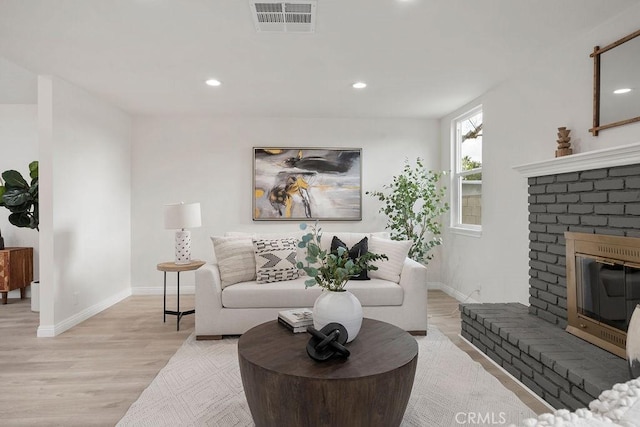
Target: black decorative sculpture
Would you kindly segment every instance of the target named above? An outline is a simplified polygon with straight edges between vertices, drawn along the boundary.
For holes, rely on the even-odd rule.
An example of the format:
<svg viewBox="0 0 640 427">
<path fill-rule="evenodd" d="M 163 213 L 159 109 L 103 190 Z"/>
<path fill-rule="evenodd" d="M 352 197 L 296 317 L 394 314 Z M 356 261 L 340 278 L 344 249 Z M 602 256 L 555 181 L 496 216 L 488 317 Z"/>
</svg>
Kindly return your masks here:
<svg viewBox="0 0 640 427">
<path fill-rule="evenodd" d="M 312 335 L 306 347 L 308 355 L 315 360 L 320 361 L 325 361 L 336 355 L 343 357 L 349 357 L 350 351 L 344 345 L 348 338 L 348 334 L 346 328 L 342 325 L 338 323 L 329 323 L 319 331 L 309 325 L 307 332 Z"/>
</svg>

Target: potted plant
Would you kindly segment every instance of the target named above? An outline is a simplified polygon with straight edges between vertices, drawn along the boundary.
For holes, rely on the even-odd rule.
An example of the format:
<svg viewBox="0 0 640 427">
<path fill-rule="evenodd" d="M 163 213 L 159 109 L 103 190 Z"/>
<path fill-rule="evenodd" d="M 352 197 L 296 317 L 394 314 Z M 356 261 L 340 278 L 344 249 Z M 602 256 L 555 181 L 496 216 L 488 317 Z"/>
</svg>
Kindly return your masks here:
<svg viewBox="0 0 640 427">
<path fill-rule="evenodd" d="M 391 238 L 395 240 L 411 240 L 413 244 L 407 256 L 425 265 L 433 256 L 428 250 L 442 243 L 439 217 L 449 209 L 449 205 L 445 202 L 446 188 L 438 185 L 445 172 L 428 171 L 424 166 L 423 160 L 418 156 L 415 167 L 411 165 L 407 159 L 401 174 L 394 176 L 391 183 L 383 186 L 383 191 L 367 191 L 366 194 L 375 197 L 384 204 L 379 211 L 388 217 L 387 226 L 391 232 Z"/>
<path fill-rule="evenodd" d="M 39 230 L 39 214 L 38 191 L 38 161 L 34 161 L 29 164 L 31 182 L 29 184 L 17 170 L 8 170 L 2 173 L 0 181 L 0 206 L 6 207 L 11 213 L 9 216 L 9 222 L 15 226 L 29 228 Z"/>
<path fill-rule="evenodd" d="M 303 235 L 298 247 L 306 250 L 305 262 L 297 261 L 297 268 L 304 271 L 309 277 L 305 282 L 305 287 L 320 286 L 324 291 L 317 299 L 313 308 L 314 328 L 320 329 L 329 323 L 334 322 L 341 323 L 346 329 L 348 333 L 348 342 L 352 341 L 357 335 L 360 329 L 363 317 L 361 304 L 353 294 L 344 288 L 349 279 L 357 276 L 363 271 L 377 270 L 376 266 L 370 262 L 389 258 L 385 255 L 367 252 L 354 259 L 349 256 L 349 251 L 343 247 L 338 247 L 336 251 L 329 251 L 321 248 L 322 231 L 316 222 L 309 233 Z M 300 224 L 301 230 L 307 230 L 307 224 Z"/>
<path fill-rule="evenodd" d="M 18 227 L 35 229 L 39 231 L 39 222 L 38 161 L 34 161 L 29 164 L 30 183 L 16 170 L 7 170 L 1 174 L 0 185 L 0 206 L 6 208 L 11 212 L 8 218 L 10 223 Z M 39 311 L 39 296 L 38 281 L 33 281 L 31 288 L 31 297 L 32 311 Z"/>
</svg>

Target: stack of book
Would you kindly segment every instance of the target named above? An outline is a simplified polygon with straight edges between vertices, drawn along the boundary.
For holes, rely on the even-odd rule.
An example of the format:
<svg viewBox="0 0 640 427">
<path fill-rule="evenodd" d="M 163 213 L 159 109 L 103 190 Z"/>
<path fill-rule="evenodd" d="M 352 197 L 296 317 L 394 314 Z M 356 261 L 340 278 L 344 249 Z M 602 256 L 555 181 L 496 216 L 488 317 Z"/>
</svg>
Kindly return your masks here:
<svg viewBox="0 0 640 427">
<path fill-rule="evenodd" d="M 279 312 L 277 321 L 295 333 L 306 332 L 308 326 L 313 326 L 312 311 L 307 308 L 301 308 L 299 309 L 293 309 Z"/>
</svg>

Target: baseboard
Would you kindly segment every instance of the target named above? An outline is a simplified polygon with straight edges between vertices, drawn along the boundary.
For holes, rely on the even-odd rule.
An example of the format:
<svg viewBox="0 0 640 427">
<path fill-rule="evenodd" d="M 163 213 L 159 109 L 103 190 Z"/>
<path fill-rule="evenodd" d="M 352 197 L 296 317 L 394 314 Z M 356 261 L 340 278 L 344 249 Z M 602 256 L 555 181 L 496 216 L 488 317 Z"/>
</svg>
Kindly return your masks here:
<svg viewBox="0 0 640 427">
<path fill-rule="evenodd" d="M 461 302 L 476 304 L 481 302 L 470 297 L 474 291 L 468 295 L 466 295 L 455 289 L 443 283 L 439 282 L 428 282 L 426 287 L 430 290 L 440 290 L 444 292 L 450 296 Z"/>
<path fill-rule="evenodd" d="M 463 341 L 470 345 L 473 349 L 494 365 L 496 367 L 529 393 L 533 397 L 549 409 L 550 412 L 555 412 L 557 408 L 553 408 L 549 403 L 544 400 L 506 370 L 487 355 L 481 351 L 474 345 L 460 334 L 457 336 Z"/>
<path fill-rule="evenodd" d="M 163 295 L 163 286 L 157 286 L 153 287 L 131 287 L 131 294 L 136 296 L 141 295 Z M 183 295 L 191 294 L 195 294 L 195 285 L 180 285 L 180 294 Z M 176 288 L 175 284 L 167 285 L 167 295 L 176 295 Z"/>
<path fill-rule="evenodd" d="M 131 289 L 127 289 L 119 293 L 84 310 L 54 325 L 39 325 L 37 331 L 37 337 L 54 337 L 75 326 L 121 301 L 131 295 Z"/>
</svg>

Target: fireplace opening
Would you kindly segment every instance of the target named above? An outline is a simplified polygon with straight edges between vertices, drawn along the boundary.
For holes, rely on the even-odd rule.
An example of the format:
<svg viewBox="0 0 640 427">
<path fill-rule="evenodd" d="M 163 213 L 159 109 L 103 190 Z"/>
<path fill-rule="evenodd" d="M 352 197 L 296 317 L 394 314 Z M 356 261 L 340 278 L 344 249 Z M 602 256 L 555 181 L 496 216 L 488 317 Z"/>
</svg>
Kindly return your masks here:
<svg viewBox="0 0 640 427">
<path fill-rule="evenodd" d="M 567 316 L 568 322 L 567 331 L 621 357 L 625 358 L 626 334 L 631 316 L 635 307 L 640 301 L 640 238 L 610 236 L 565 232 L 567 255 Z"/>
</svg>

